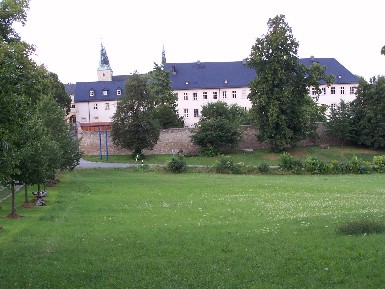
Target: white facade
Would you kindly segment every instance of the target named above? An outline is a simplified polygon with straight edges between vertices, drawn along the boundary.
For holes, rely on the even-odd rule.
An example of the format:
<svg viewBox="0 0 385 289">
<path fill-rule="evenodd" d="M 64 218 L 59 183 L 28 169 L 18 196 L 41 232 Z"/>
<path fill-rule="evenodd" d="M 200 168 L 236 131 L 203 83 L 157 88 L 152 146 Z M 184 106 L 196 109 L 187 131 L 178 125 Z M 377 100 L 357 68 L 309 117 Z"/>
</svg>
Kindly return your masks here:
<svg viewBox="0 0 385 289">
<path fill-rule="evenodd" d="M 235 104 L 247 110 L 251 108 L 252 104 L 248 98 L 248 94 L 250 93 L 250 88 L 245 87 L 243 88 L 209 89 L 185 90 L 179 90 L 174 92 L 177 93 L 178 99 L 177 105 L 179 116 L 184 118 L 185 127 L 195 127 L 200 119 L 202 107 L 203 106 L 211 102 L 221 101 L 225 102 L 229 105 Z M 320 105 L 326 105 L 329 109 L 335 107 L 343 100 L 346 102 L 350 102 L 354 100 L 356 96 L 356 89 L 358 84 L 334 84 L 330 86 L 324 85 L 320 85 L 321 94 L 318 96 L 314 88 L 310 88 L 310 94 L 315 102 Z"/>
<path fill-rule="evenodd" d="M 83 123 L 105 123 L 112 122 L 112 118 L 116 111 L 117 101 L 116 100 L 112 101 L 108 101 L 82 102 L 76 103 L 76 118 L 78 122 Z"/>
</svg>

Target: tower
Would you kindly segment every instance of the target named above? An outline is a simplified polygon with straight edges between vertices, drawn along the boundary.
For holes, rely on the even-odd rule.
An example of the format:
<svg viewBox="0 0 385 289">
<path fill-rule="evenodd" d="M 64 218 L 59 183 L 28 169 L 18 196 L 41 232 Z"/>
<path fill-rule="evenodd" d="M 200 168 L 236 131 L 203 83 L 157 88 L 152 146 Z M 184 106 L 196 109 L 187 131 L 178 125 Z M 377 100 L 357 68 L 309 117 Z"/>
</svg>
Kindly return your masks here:
<svg viewBox="0 0 385 289">
<path fill-rule="evenodd" d="M 164 46 L 163 45 L 162 56 L 162 62 L 163 68 L 166 64 L 166 58 Z"/>
<path fill-rule="evenodd" d="M 100 60 L 99 67 L 97 71 L 98 81 L 112 81 L 112 78 L 113 72 L 110 66 L 109 60 L 105 48 L 102 43 L 101 45 Z"/>
</svg>

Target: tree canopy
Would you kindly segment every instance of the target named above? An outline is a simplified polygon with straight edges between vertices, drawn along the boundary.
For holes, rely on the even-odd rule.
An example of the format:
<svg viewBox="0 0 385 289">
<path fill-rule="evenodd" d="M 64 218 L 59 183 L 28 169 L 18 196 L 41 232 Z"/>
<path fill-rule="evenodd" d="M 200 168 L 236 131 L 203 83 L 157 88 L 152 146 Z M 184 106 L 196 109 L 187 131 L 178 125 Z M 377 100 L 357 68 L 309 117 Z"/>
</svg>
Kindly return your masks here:
<svg viewBox="0 0 385 289">
<path fill-rule="evenodd" d="M 202 107 L 201 118 L 198 124 L 198 129 L 192 136 L 193 143 L 201 147 L 202 153 L 208 155 L 215 155 L 227 149 L 235 148 L 238 145 L 242 138 L 242 134 L 239 127 L 240 115 L 242 110 L 239 106 L 235 105 L 228 106 L 225 102 L 220 101 L 216 102 L 210 103 Z"/>
<path fill-rule="evenodd" d="M 152 149 L 157 142 L 160 134 L 158 121 L 153 116 L 154 104 L 154 100 L 148 88 L 146 76 L 140 75 L 136 73 L 129 77 L 125 85 L 125 95 L 118 101 L 116 113 L 114 115 L 112 123 L 112 129 L 111 133 L 113 141 L 116 145 L 120 146 L 133 152 L 133 156 L 142 155 L 143 149 Z"/>
<path fill-rule="evenodd" d="M 308 86 L 315 86 L 318 92 L 319 79 L 325 79 L 329 83 L 332 79 L 326 77 L 326 68 L 315 65 L 309 69 L 300 63 L 297 55 L 299 44 L 294 37 L 291 28 L 285 20 L 285 15 L 280 15 L 268 20 L 268 33 L 257 39 L 252 47 L 251 54 L 247 61 L 247 66 L 255 70 L 257 75 L 255 79 L 251 81 L 250 86 L 251 91 L 248 97 L 252 103 L 251 112 L 256 123 L 259 133 L 258 137 L 260 141 L 268 141 L 273 150 L 279 150 L 289 145 L 293 145 L 309 136 L 315 134 L 315 126 L 312 122 L 322 117 L 322 110 L 317 109 L 316 105 L 309 95 Z"/>
<path fill-rule="evenodd" d="M 177 95 L 172 90 L 171 86 L 171 82 L 169 72 L 165 69 L 164 64 L 160 65 L 154 63 L 154 69 L 148 73 L 148 88 L 154 100 L 155 109 L 154 110 L 154 116 L 159 122 L 161 128 L 165 129 L 169 128 L 173 128 L 184 127 L 183 119 L 178 116 L 176 108 Z"/>
</svg>

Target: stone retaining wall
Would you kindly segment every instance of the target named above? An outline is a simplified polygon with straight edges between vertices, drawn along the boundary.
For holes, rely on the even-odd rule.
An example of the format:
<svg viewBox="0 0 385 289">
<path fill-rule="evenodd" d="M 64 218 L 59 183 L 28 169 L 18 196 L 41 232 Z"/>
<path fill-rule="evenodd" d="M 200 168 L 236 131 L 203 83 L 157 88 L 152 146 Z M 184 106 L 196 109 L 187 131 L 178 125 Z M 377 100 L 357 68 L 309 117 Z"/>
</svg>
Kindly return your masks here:
<svg viewBox="0 0 385 289">
<path fill-rule="evenodd" d="M 175 153 L 181 150 L 186 153 L 193 153 L 198 151 L 198 147 L 191 142 L 191 136 L 196 129 L 194 128 L 174 128 L 161 130 L 159 139 L 153 150 L 145 150 L 144 154 L 170 154 Z M 78 130 L 78 137 L 81 138 L 80 149 L 87 155 L 100 155 L 100 147 L 99 132 L 82 131 L 79 127 Z M 255 127 L 251 126 L 242 126 L 241 128 L 243 132 L 243 140 L 238 147 L 238 149 L 249 149 L 268 148 L 268 144 L 259 142 L 257 140 Z M 106 148 L 108 145 L 108 155 L 123 155 L 130 154 L 130 151 L 121 148 L 114 145 L 109 131 L 107 131 L 107 146 L 106 143 L 106 134 L 105 131 L 101 132 L 102 155 L 106 155 Z M 300 146 L 317 145 L 323 146 L 332 145 L 340 145 L 341 141 L 326 136 L 324 127 L 321 123 L 318 128 L 318 131 L 320 138 L 316 140 L 308 140 L 300 142 Z"/>
</svg>

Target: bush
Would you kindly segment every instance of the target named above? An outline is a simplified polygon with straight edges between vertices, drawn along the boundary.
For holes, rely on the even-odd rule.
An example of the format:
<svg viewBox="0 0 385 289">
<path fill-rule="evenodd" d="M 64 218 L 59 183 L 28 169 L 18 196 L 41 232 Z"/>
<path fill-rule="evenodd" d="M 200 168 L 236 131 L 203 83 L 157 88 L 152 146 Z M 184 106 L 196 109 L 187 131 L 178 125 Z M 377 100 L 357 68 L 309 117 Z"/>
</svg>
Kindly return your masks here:
<svg viewBox="0 0 385 289">
<path fill-rule="evenodd" d="M 374 156 L 373 159 L 373 169 L 378 172 L 384 173 L 385 171 L 385 155 L 381 155 L 383 156 Z"/>
<path fill-rule="evenodd" d="M 181 173 L 187 170 L 187 166 L 185 158 L 183 154 L 177 153 L 179 154 L 174 155 L 171 160 L 167 165 L 167 169 L 172 172 L 175 173 Z"/>
<path fill-rule="evenodd" d="M 350 171 L 351 173 L 360 174 L 366 174 L 371 172 L 372 170 L 372 165 L 370 162 L 364 161 L 356 156 L 354 156 L 349 163 Z"/>
<path fill-rule="evenodd" d="M 385 232 L 385 225 L 383 222 L 370 220 L 358 220 L 356 221 L 352 221 L 342 224 L 337 228 L 337 232 L 344 235 L 355 235 L 372 234 L 381 233 Z"/>
<path fill-rule="evenodd" d="M 242 168 L 244 167 L 244 164 L 241 163 L 235 164 L 233 160 L 228 156 L 221 156 L 221 157 L 216 163 L 213 168 L 215 172 L 220 173 L 229 173 L 238 174 L 242 172 Z"/>
<path fill-rule="evenodd" d="M 316 157 L 312 156 L 309 156 L 305 161 L 304 166 L 305 170 L 310 173 L 313 174 L 321 174 L 325 173 L 326 169 L 326 165 L 320 160 Z"/>
<path fill-rule="evenodd" d="M 295 159 L 292 155 L 286 152 L 285 152 L 281 154 L 280 159 L 280 167 L 285 170 L 292 171 L 296 173 L 300 173 L 303 167 L 303 166 L 300 160 Z"/>
<path fill-rule="evenodd" d="M 258 168 L 259 172 L 264 173 L 266 173 L 270 171 L 270 166 L 264 161 L 262 161 L 258 166 Z"/>
</svg>

